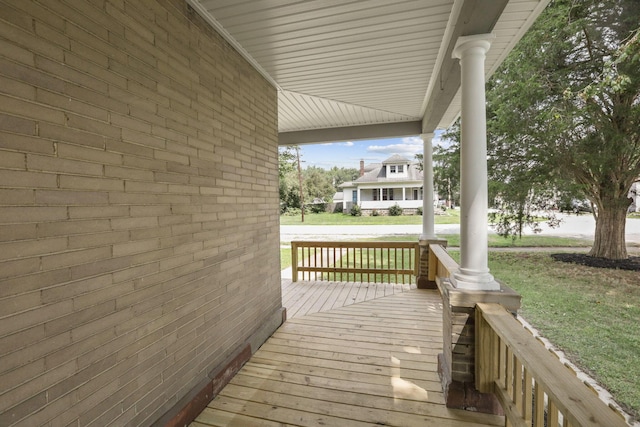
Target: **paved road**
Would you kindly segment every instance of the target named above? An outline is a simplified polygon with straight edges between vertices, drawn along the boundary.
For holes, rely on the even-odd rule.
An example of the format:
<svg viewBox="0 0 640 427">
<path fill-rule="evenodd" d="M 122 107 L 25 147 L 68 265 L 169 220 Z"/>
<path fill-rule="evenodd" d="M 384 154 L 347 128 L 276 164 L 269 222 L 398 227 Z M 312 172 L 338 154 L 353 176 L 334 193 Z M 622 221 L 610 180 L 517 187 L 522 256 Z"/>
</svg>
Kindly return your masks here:
<svg viewBox="0 0 640 427">
<path fill-rule="evenodd" d="M 284 225 L 280 227 L 281 241 L 302 240 L 335 240 L 370 237 L 385 235 L 420 235 L 422 231 L 422 225 L 386 225 L 334 226 L 300 225 Z M 561 236 L 594 239 L 595 221 L 591 215 L 562 215 L 562 223 L 558 228 L 552 229 L 543 224 L 540 235 L 547 236 Z M 640 219 L 627 219 L 626 230 L 626 237 L 627 243 L 640 244 Z M 437 235 L 454 234 L 459 234 L 460 230 L 459 225 L 436 225 L 435 230 Z M 489 228 L 490 234 L 495 232 Z M 533 234 L 529 230 L 526 234 Z"/>
</svg>

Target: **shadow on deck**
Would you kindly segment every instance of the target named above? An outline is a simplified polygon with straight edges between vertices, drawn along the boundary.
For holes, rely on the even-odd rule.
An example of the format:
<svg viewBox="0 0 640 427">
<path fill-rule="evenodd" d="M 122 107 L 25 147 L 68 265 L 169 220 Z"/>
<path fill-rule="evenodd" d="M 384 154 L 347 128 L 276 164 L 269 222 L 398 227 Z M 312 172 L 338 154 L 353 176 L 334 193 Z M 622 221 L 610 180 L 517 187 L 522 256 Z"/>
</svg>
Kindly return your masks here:
<svg viewBox="0 0 640 427">
<path fill-rule="evenodd" d="M 195 427 L 210 426 L 364 426 L 379 425 L 408 427 L 413 426 L 473 426 L 504 425 L 504 418 L 490 415 L 446 409 L 437 369 L 437 354 L 442 352 L 442 301 L 437 291 L 412 289 L 409 285 L 356 284 L 328 282 L 299 282 L 291 284 L 285 280 L 283 284 L 283 305 L 288 308 L 289 318 L 259 350 L 191 425 Z"/>
</svg>

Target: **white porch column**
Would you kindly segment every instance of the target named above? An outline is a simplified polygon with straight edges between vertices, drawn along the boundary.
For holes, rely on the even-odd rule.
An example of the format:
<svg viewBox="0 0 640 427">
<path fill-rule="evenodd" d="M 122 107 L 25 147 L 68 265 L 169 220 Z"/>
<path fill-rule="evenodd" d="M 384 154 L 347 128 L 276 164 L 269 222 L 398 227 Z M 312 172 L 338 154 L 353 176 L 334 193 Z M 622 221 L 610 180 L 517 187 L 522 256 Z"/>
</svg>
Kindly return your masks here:
<svg viewBox="0 0 640 427">
<path fill-rule="evenodd" d="M 488 188 L 486 134 L 485 79 L 484 67 L 485 56 L 495 35 L 492 34 L 477 35 L 460 37 L 453 52 L 453 56 L 460 59 L 462 100 L 461 123 L 461 261 L 459 270 L 453 274 L 452 280 L 457 288 L 479 290 L 499 290 L 500 286 L 489 272 L 488 263 Z"/>
<path fill-rule="evenodd" d="M 433 200 L 434 196 L 433 171 L 433 165 L 432 154 L 433 150 L 432 145 L 433 133 L 420 134 L 423 141 L 423 201 L 422 234 L 419 240 L 430 240 L 436 238 L 434 229 L 435 217 Z"/>
</svg>

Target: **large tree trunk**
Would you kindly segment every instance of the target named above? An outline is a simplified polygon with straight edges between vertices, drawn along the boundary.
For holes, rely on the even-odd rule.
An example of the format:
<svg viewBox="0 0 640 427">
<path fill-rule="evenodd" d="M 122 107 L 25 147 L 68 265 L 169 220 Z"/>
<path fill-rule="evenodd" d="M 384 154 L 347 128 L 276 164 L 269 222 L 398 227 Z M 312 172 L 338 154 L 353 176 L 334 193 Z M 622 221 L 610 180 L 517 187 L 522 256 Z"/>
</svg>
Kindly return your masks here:
<svg viewBox="0 0 640 427">
<path fill-rule="evenodd" d="M 626 247 L 625 235 L 626 217 L 627 207 L 614 203 L 608 204 L 603 202 L 599 207 L 596 219 L 596 224 L 594 244 L 589 254 L 591 256 L 612 259 L 624 259 L 628 258 Z"/>
</svg>

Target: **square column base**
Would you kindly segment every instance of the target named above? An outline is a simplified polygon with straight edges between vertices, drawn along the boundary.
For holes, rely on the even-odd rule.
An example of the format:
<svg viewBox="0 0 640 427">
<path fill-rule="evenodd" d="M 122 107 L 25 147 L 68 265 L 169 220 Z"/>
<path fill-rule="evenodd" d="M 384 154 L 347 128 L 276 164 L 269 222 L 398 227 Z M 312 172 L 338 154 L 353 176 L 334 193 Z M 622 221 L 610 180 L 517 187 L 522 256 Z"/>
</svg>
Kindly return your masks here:
<svg viewBox="0 0 640 427">
<path fill-rule="evenodd" d="M 440 279 L 437 284 L 443 299 L 443 353 L 438 356 L 438 370 L 442 384 L 447 407 L 494 414 L 503 415 L 502 408 L 493 394 L 480 393 L 475 387 L 475 353 L 476 349 L 475 324 L 475 305 L 480 302 L 501 304 L 514 314 L 520 307 L 521 296 L 513 290 L 503 285 L 497 291 L 483 290 L 472 290 L 455 288 L 449 279 Z"/>
<path fill-rule="evenodd" d="M 444 359 L 444 354 L 438 354 L 438 373 L 441 379 L 447 407 L 453 409 L 460 409 L 473 412 L 478 412 L 503 416 L 504 414 L 502 407 L 497 398 L 494 394 L 478 392 L 473 383 L 456 381 L 450 380 L 451 374 L 448 370 L 449 366 Z"/>
</svg>

